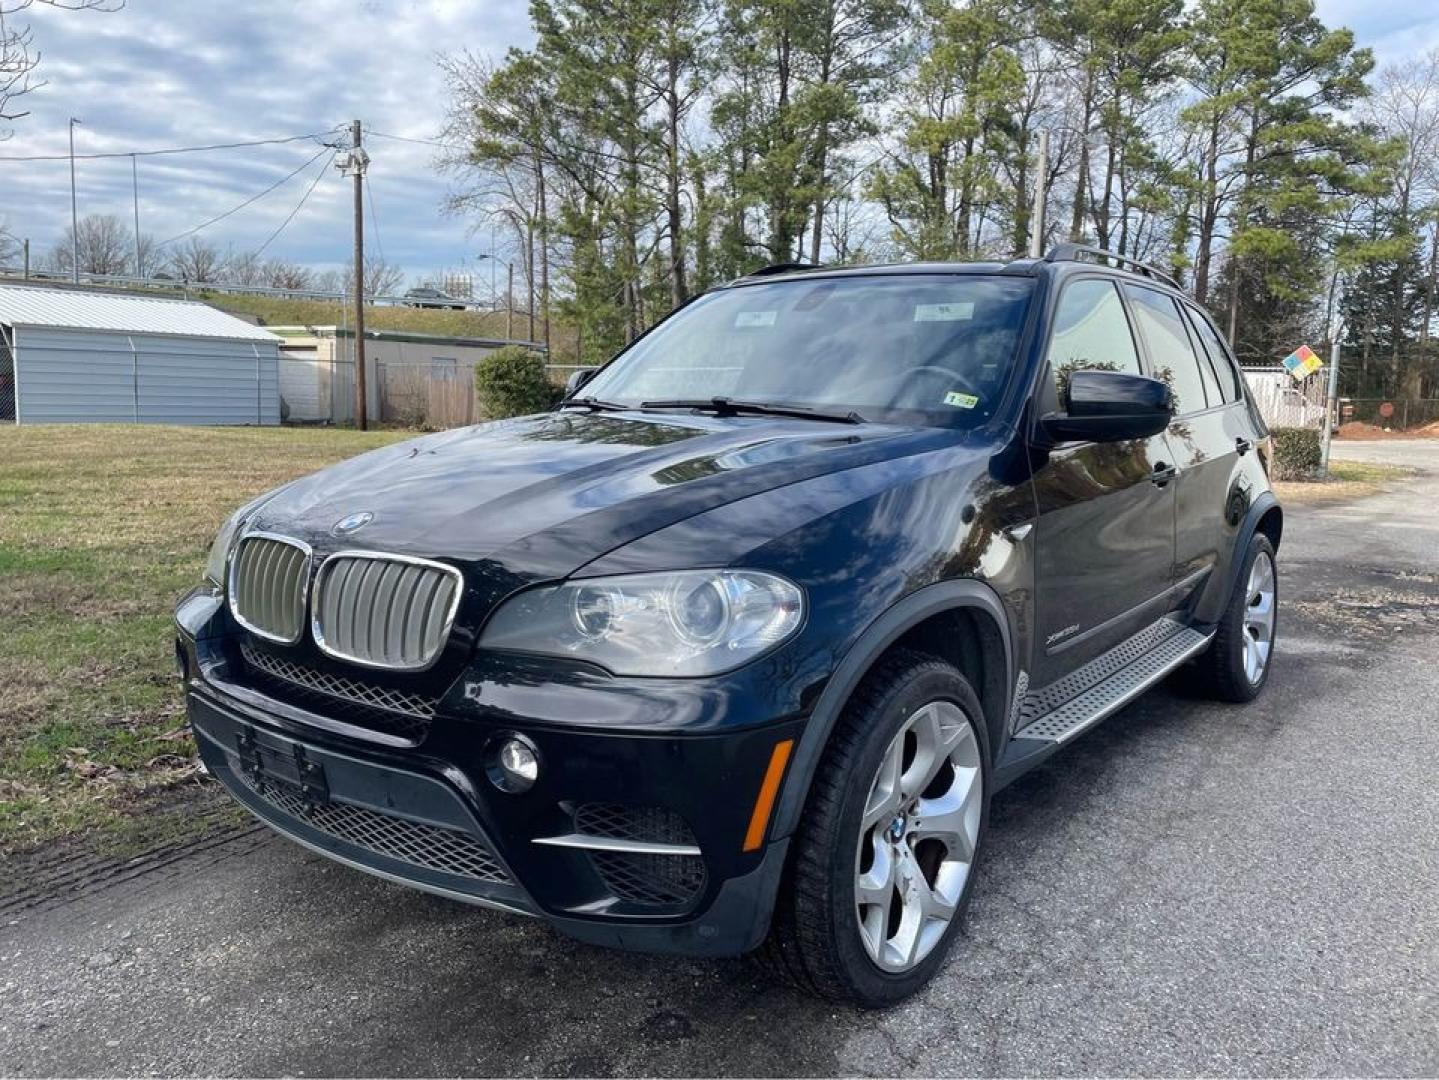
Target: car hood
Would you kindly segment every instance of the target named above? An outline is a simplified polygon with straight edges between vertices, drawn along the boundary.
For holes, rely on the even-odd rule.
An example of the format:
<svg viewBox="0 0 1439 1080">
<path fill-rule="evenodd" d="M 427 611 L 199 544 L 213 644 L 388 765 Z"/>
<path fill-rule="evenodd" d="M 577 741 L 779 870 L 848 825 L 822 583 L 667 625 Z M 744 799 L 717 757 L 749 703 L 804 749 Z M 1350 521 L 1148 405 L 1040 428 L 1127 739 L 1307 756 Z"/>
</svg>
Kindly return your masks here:
<svg viewBox="0 0 1439 1080">
<path fill-rule="evenodd" d="M 875 425 L 848 427 L 784 418 L 592 413 L 570 410 L 440 433 L 373 451 L 295 481 L 262 506 L 247 527 L 297 536 L 322 552 L 354 547 L 436 558 L 463 564 L 489 559 L 527 579 L 562 576 L 618 546 L 706 509 L 815 476 L 925 449 L 939 438 L 952 442 L 954 432 Z M 352 515 L 369 520 L 349 533 L 335 527 Z"/>
</svg>

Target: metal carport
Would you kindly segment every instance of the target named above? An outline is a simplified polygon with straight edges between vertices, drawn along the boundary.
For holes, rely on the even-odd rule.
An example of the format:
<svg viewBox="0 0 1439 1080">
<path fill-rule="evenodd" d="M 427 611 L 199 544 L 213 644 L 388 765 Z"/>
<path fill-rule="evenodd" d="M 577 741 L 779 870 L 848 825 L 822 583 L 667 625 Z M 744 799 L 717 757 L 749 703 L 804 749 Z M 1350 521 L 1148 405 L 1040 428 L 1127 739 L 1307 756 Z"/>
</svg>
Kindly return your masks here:
<svg viewBox="0 0 1439 1080">
<path fill-rule="evenodd" d="M 210 425 L 272 425 L 280 422 L 277 357 L 281 338 L 200 302 L 47 287 L 0 285 L 0 420 L 24 423 L 120 422 Z"/>
</svg>

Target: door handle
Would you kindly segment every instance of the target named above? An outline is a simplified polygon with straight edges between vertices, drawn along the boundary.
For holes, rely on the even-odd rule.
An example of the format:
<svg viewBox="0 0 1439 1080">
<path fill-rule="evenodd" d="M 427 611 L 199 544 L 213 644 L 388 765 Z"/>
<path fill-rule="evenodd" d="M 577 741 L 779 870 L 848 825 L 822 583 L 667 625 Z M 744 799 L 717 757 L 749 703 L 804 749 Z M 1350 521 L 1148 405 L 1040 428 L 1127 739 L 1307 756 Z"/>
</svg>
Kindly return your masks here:
<svg viewBox="0 0 1439 1080">
<path fill-rule="evenodd" d="M 1238 455 L 1243 456 L 1253 447 L 1252 441 L 1246 438 L 1240 437 L 1236 439 L 1235 444 Z"/>
<path fill-rule="evenodd" d="M 1159 487 L 1163 487 L 1178 476 L 1179 470 L 1174 466 L 1159 461 L 1154 467 L 1150 477 L 1151 482 Z"/>
</svg>

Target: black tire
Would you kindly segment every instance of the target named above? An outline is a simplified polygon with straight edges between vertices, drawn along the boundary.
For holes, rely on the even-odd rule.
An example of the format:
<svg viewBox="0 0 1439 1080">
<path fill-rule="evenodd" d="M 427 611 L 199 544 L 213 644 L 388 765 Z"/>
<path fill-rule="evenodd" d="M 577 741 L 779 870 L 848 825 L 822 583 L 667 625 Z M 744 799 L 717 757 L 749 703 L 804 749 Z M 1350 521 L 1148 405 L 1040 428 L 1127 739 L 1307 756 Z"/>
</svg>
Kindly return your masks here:
<svg viewBox="0 0 1439 1080">
<path fill-rule="evenodd" d="M 990 788 L 990 752 L 981 708 L 974 690 L 955 667 L 927 654 L 900 650 L 883 659 L 856 691 L 837 724 L 813 782 L 791 852 L 762 959 L 774 971 L 812 994 L 873 1009 L 894 1005 L 921 989 L 944 963 L 970 899 L 988 825 Z M 959 706 L 976 735 L 982 788 L 978 836 L 964 886 L 943 937 L 919 963 L 899 975 L 883 970 L 869 956 L 862 941 L 855 901 L 856 852 L 864 806 L 884 753 L 909 716 L 926 703 L 943 700 Z"/>
<path fill-rule="evenodd" d="M 1268 558 L 1273 568 L 1275 555 L 1273 545 L 1264 534 L 1255 534 L 1246 550 L 1232 593 L 1210 645 L 1183 674 L 1182 687 L 1197 695 L 1226 702 L 1243 703 L 1254 700 L 1264 688 L 1273 665 L 1273 647 L 1257 679 L 1251 679 L 1246 672 L 1244 658 L 1246 609 L 1250 600 L 1248 589 L 1252 569 L 1259 558 Z M 1277 640 L 1278 578 L 1277 569 L 1274 575 L 1273 603 L 1275 620 L 1271 641 Z"/>
</svg>

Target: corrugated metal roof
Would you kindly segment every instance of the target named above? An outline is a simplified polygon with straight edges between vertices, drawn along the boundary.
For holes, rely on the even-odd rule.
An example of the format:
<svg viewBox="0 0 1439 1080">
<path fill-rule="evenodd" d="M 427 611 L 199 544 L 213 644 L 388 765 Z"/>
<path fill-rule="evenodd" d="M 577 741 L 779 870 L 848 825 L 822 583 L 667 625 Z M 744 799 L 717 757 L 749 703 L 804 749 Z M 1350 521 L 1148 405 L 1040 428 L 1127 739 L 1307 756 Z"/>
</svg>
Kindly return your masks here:
<svg viewBox="0 0 1439 1080">
<path fill-rule="evenodd" d="M 158 334 L 221 339 L 278 342 L 276 335 L 200 302 L 28 286 L 0 285 L 0 324 L 139 334 Z"/>
</svg>

